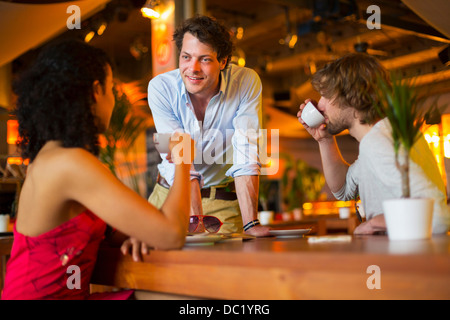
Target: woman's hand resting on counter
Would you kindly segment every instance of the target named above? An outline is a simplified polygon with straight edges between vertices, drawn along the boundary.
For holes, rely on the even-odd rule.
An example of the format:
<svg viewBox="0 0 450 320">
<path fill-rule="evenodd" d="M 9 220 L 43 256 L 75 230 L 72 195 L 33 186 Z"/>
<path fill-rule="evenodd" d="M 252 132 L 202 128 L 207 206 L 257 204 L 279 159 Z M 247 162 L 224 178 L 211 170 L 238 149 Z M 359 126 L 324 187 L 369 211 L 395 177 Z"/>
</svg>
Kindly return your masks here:
<svg viewBox="0 0 450 320">
<path fill-rule="evenodd" d="M 137 262 L 144 260 L 142 259 L 143 255 L 148 255 L 150 251 L 148 246 L 144 243 L 135 238 L 131 237 L 124 241 L 121 247 L 121 252 L 125 255 L 131 253 L 132 259 Z"/>
</svg>

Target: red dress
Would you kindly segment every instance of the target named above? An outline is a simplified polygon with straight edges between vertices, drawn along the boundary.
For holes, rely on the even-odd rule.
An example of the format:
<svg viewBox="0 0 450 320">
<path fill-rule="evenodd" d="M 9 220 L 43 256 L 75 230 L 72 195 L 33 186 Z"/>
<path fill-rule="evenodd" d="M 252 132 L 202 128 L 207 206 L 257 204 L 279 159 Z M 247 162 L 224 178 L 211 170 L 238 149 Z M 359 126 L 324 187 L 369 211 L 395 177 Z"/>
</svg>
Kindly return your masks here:
<svg viewBox="0 0 450 320">
<path fill-rule="evenodd" d="M 89 211 L 86 211 L 55 228 L 39 236 L 31 237 L 19 234 L 14 225 L 14 240 L 10 258 L 7 264 L 4 290 L 2 296 L 2 300 L 13 299 L 27 300 L 36 299 L 100 299 L 121 300 L 128 299 L 132 294 L 134 290 L 125 290 L 117 292 L 89 294 L 89 286 L 91 277 L 96 261 L 100 243 L 104 237 L 106 225 L 102 220 Z"/>
</svg>

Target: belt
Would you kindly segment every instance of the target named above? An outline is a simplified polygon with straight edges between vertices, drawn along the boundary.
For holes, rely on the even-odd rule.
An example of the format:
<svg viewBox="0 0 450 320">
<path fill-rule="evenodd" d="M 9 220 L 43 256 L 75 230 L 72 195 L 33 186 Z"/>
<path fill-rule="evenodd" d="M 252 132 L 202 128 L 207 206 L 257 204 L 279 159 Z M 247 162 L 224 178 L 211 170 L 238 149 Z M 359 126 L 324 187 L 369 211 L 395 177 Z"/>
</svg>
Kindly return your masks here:
<svg viewBox="0 0 450 320">
<path fill-rule="evenodd" d="M 230 182 L 227 186 L 223 187 L 214 187 L 215 191 L 215 195 L 214 199 L 231 201 L 236 200 L 237 200 L 237 195 L 236 195 L 234 182 Z M 171 188 L 170 187 L 170 186 L 166 180 L 162 176 L 158 174 L 157 181 L 158 184 L 167 189 Z M 211 194 L 211 188 L 202 188 L 203 189 L 200 189 L 202 199 L 203 198 L 210 198 Z"/>
</svg>

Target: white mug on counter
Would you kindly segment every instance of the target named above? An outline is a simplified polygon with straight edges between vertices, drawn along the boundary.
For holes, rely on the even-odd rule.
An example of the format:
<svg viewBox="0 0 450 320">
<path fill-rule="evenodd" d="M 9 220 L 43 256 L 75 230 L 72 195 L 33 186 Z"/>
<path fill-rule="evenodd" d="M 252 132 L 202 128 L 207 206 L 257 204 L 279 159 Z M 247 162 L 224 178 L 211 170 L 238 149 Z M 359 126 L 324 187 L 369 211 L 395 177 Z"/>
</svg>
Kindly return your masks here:
<svg viewBox="0 0 450 320">
<path fill-rule="evenodd" d="M 342 219 L 346 219 L 350 218 L 350 208 L 348 207 L 343 207 L 339 208 L 339 218 Z"/>
<path fill-rule="evenodd" d="M 309 127 L 315 128 L 319 126 L 326 121 L 322 114 L 310 100 L 306 105 L 302 111 L 301 118 Z"/>
<path fill-rule="evenodd" d="M 272 223 L 274 219 L 274 211 L 260 211 L 258 214 L 258 218 L 260 222 L 261 225 L 268 225 Z"/>
</svg>

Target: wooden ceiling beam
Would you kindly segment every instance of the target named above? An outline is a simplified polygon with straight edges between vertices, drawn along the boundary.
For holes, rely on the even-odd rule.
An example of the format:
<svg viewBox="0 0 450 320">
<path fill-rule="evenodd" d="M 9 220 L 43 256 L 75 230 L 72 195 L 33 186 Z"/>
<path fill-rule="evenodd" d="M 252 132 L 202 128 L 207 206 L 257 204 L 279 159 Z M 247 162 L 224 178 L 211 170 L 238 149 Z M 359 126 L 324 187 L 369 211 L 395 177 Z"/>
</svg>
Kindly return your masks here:
<svg viewBox="0 0 450 320">
<path fill-rule="evenodd" d="M 270 18 L 262 21 L 257 22 L 251 25 L 246 27 L 244 31 L 244 35 L 243 39 L 238 42 L 238 45 L 244 46 L 248 43 L 256 40 L 261 41 L 261 39 L 265 39 L 270 30 L 271 34 L 274 30 L 281 29 L 281 30 L 286 29 L 286 17 L 285 13 L 281 13 Z M 311 10 L 303 9 L 293 9 L 290 17 L 296 17 L 296 23 L 301 23 L 312 19 L 312 14 Z"/>
<path fill-rule="evenodd" d="M 415 85 L 418 86 L 423 86 L 431 84 L 435 85 L 434 84 L 448 80 L 450 80 L 450 70 L 443 70 L 438 72 L 430 73 L 426 74 L 415 77 Z"/>
<path fill-rule="evenodd" d="M 381 61 L 382 64 L 386 69 L 391 70 L 409 67 L 409 66 L 422 63 L 433 60 L 438 59 L 438 54 L 441 50 L 445 48 L 445 46 L 438 46 L 440 47 L 435 47 L 428 49 L 404 55 L 390 59 L 385 60 Z"/>
<path fill-rule="evenodd" d="M 392 39 L 399 39 L 406 36 L 405 34 L 398 32 L 387 32 L 384 30 L 368 30 L 368 32 L 362 33 L 356 33 L 344 39 L 333 42 L 331 46 L 333 52 L 329 52 L 323 47 L 319 47 L 269 62 L 266 67 L 266 72 L 269 74 L 279 73 L 302 68 L 311 61 L 315 61 L 315 64 L 326 61 L 330 61 L 346 53 L 354 52 L 354 44 L 360 42 L 367 42 L 372 46 L 377 46 L 377 44 L 385 42 Z"/>
</svg>

